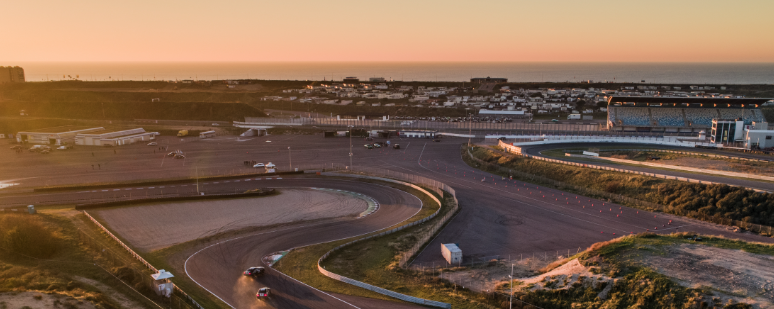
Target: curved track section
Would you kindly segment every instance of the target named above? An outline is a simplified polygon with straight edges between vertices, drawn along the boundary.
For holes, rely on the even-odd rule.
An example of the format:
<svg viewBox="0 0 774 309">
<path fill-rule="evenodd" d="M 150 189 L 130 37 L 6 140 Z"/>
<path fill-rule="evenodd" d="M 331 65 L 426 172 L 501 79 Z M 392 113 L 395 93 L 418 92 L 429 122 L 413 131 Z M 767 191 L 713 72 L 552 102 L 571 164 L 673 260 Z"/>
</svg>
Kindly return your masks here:
<svg viewBox="0 0 774 309">
<path fill-rule="evenodd" d="M 274 252 L 346 238 L 386 228 L 410 218 L 420 210 L 422 205 L 419 199 L 407 193 L 393 188 L 370 183 L 344 180 L 320 179 L 285 179 L 272 182 L 271 186 L 276 188 L 289 187 L 313 187 L 337 189 L 360 193 L 369 196 L 380 203 L 379 211 L 361 219 L 338 219 L 313 224 L 296 226 L 228 240 L 209 246 L 192 255 L 186 262 L 185 268 L 189 277 L 234 308 L 349 308 L 355 307 L 370 308 L 393 308 L 402 304 L 369 299 L 365 300 L 346 296 L 334 296 L 309 287 L 268 267 L 266 275 L 256 279 L 242 276 L 241 272 L 251 266 L 268 266 L 262 261 L 263 257 Z M 258 289 L 265 286 L 272 288 L 273 297 L 267 301 L 257 301 L 254 296 Z"/>
<path fill-rule="evenodd" d="M 600 159 L 599 162 L 593 162 L 594 165 L 607 166 L 615 168 L 624 168 L 629 170 L 667 175 L 679 177 L 684 177 L 719 183 L 768 191 L 774 191 L 774 183 L 752 180 L 754 179 L 744 179 L 686 172 L 668 169 L 657 169 L 644 166 L 621 165 L 608 162 Z M 641 148 L 648 145 L 639 144 L 591 143 L 568 143 L 566 144 L 550 144 L 542 145 L 522 146 L 523 151 L 534 156 L 546 157 L 539 152 L 552 149 L 587 147 L 608 147 L 613 146 Z M 770 159 L 770 157 L 765 157 L 742 153 L 732 153 L 709 149 L 677 147 L 657 145 L 652 145 L 653 148 L 665 149 L 727 155 L 749 158 L 761 158 Z M 575 160 L 570 157 L 562 158 L 551 157 L 551 159 L 563 160 L 568 162 L 589 163 L 587 160 Z"/>
</svg>

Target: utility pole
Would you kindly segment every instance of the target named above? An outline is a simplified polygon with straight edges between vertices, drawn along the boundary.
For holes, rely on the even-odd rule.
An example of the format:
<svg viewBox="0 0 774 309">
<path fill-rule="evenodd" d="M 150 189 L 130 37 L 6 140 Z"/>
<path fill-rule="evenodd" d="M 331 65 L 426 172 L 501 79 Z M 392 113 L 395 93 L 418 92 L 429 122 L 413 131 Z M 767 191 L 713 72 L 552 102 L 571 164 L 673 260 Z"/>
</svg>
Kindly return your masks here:
<svg viewBox="0 0 774 309">
<path fill-rule="evenodd" d="M 469 122 L 469 138 L 468 147 L 469 149 L 471 144 L 472 126 L 472 119 L 471 115 L 473 114 L 468 114 Z"/>
<path fill-rule="evenodd" d="M 511 275 L 509 276 L 510 280 L 511 289 L 510 293 L 509 308 L 512 309 L 513 290 L 513 272 L 514 266 L 512 263 L 512 266 Z"/>
<path fill-rule="evenodd" d="M 201 194 L 199 192 L 199 187 L 198 170 L 198 165 L 196 168 L 196 179 L 197 195 Z"/>
<path fill-rule="evenodd" d="M 350 144 L 349 154 L 350 160 L 350 172 L 352 169 L 352 159 L 353 155 L 352 150 L 352 129 L 353 125 L 352 127 L 351 125 L 347 127 L 349 128 Z"/>
<path fill-rule="evenodd" d="M 289 164 L 291 173 L 293 171 L 292 168 L 292 162 L 291 149 L 292 148 L 288 147 L 289 155 Z"/>
</svg>

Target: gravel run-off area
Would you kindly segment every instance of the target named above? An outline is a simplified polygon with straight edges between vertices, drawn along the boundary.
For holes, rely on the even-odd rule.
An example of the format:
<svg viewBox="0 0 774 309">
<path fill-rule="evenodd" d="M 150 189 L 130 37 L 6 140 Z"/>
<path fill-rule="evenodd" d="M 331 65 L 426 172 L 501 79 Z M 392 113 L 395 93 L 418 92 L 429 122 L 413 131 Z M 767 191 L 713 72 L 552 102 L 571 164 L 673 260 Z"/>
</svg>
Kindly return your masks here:
<svg viewBox="0 0 774 309">
<path fill-rule="evenodd" d="M 158 250 L 172 245 L 229 231 L 251 227 L 267 226 L 300 221 L 351 216 L 355 217 L 368 208 L 368 201 L 356 197 L 352 194 L 327 190 L 296 188 L 279 190 L 281 194 L 263 197 L 151 204 L 103 209 L 93 211 L 106 225 L 136 248 L 145 251 Z"/>
</svg>

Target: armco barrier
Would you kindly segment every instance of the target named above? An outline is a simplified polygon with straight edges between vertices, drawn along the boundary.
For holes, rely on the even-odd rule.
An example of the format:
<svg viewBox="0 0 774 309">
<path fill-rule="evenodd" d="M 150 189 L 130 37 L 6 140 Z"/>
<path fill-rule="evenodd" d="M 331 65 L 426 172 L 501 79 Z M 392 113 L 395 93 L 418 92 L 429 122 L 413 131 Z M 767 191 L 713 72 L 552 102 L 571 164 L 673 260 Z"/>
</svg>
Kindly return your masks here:
<svg viewBox="0 0 774 309">
<path fill-rule="evenodd" d="M 222 194 L 200 195 L 179 196 L 165 197 L 140 198 L 136 199 L 111 201 L 83 204 L 79 204 L 75 206 L 75 210 L 82 210 L 103 207 L 108 207 L 125 205 L 149 202 L 183 201 L 188 200 L 195 200 L 218 199 L 230 198 L 249 197 L 270 195 L 275 193 L 276 189 L 266 189 L 265 191 L 257 192 L 232 193 Z"/>
<path fill-rule="evenodd" d="M 468 148 L 467 153 L 470 158 L 480 164 L 488 166 L 510 174 L 519 176 L 551 184 L 559 188 L 571 188 L 583 194 L 592 194 L 598 196 L 602 196 L 618 203 L 628 203 L 641 206 L 650 209 L 667 212 L 666 207 L 662 205 L 639 200 L 620 195 L 573 185 L 536 175 L 526 173 L 506 168 L 483 161 L 473 156 Z M 762 225 L 726 218 L 699 214 L 698 219 L 718 224 L 737 227 L 751 231 L 769 235 L 774 235 L 774 228 L 770 226 Z M 632 171 L 628 170 L 597 166 L 531 156 L 525 155 L 523 156 L 550 162 L 583 167 L 597 167 L 598 169 L 636 174 L 703 184 L 714 184 L 709 182 L 679 177 L 668 176 L 657 174 Z M 675 213 L 682 216 L 687 216 L 687 213 Z M 511 145 L 500 145 L 504 148 Z"/>
<path fill-rule="evenodd" d="M 691 182 L 705 184 L 717 184 L 717 183 L 695 179 L 686 178 L 654 173 L 651 173 L 622 169 L 583 163 L 570 162 L 562 160 L 552 159 L 538 156 L 534 156 L 527 154 L 521 152 L 521 147 L 510 145 L 501 141 L 500 141 L 498 146 L 506 150 L 507 152 L 523 156 L 524 157 L 548 162 L 595 169 L 605 170 L 628 173 L 648 176 L 666 179 L 670 179 Z"/>
<path fill-rule="evenodd" d="M 454 190 L 447 185 L 431 179 L 420 176 L 386 170 L 370 168 L 357 168 L 352 173 L 325 172 L 321 174 L 333 176 L 340 176 L 371 179 L 400 184 L 419 190 L 441 205 L 441 201 L 432 194 L 414 183 L 426 186 L 443 197 L 443 191 L 447 191 L 452 195 L 454 202 L 450 211 L 431 228 L 431 232 L 422 237 L 408 252 L 404 253 L 400 260 L 400 266 L 403 267 L 416 252 L 423 247 L 433 234 L 439 230 L 452 216 L 458 209 L 458 203 Z M 375 286 L 336 274 L 326 270 L 321 266 L 322 262 L 334 252 L 349 245 L 372 238 L 386 235 L 427 222 L 440 214 L 441 207 L 435 213 L 423 219 L 393 229 L 345 243 L 332 249 L 323 255 L 318 261 L 318 270 L 324 275 L 330 278 L 353 285 L 378 293 L 405 301 L 423 305 L 444 308 L 451 308 L 451 304 L 419 298 L 399 293 Z M 397 178 L 402 180 L 397 180 L 383 177 Z M 410 183 L 405 181 L 415 182 Z"/>
<path fill-rule="evenodd" d="M 153 266 L 118 238 L 100 223 L 84 210 L 83 212 L 91 221 L 111 238 L 114 240 L 137 260 L 143 264 L 149 269 L 155 273 L 159 270 Z M 201 305 L 176 285 L 174 285 L 175 290 L 186 297 L 193 305 L 200 309 L 205 309 Z"/>
<path fill-rule="evenodd" d="M 723 176 L 744 178 L 770 181 L 774 181 L 774 177 L 765 176 L 753 174 L 723 171 L 712 170 L 689 167 L 664 164 L 649 162 L 645 162 L 607 157 L 602 157 L 579 155 L 574 155 L 566 154 L 571 157 L 575 156 L 590 159 L 608 161 L 637 165 L 676 170 L 689 172 L 693 172 Z"/>
</svg>

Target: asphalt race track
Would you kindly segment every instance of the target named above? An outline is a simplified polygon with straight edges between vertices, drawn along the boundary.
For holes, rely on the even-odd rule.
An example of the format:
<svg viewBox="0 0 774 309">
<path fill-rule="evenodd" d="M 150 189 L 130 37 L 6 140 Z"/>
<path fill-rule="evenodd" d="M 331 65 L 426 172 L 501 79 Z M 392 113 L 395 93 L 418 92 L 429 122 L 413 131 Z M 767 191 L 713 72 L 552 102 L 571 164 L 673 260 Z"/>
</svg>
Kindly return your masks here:
<svg viewBox="0 0 774 309">
<path fill-rule="evenodd" d="M 565 157 L 561 158 L 551 157 L 553 159 L 612 167 L 652 173 L 656 173 L 680 177 L 686 177 L 695 179 L 751 188 L 774 192 L 774 183 L 749 179 L 734 178 L 695 173 L 683 172 L 676 170 L 652 168 L 645 166 L 621 165 L 602 160 L 591 162 L 587 160 L 577 160 L 570 157 Z M 602 147 L 619 146 L 624 148 L 629 147 L 641 148 L 648 145 L 636 144 L 585 143 L 570 143 L 566 144 L 555 144 L 528 146 L 522 148 L 529 155 L 546 157 L 539 152 L 551 149 L 573 148 L 586 147 Z M 654 145 L 654 148 L 696 152 L 750 158 L 772 159 L 772 157 L 752 154 L 721 151 L 717 150 L 697 148 L 690 148 L 667 146 Z"/>
<path fill-rule="evenodd" d="M 285 308 L 340 308 L 347 307 L 345 303 L 326 294 L 298 283 L 294 280 L 269 268 L 265 276 L 255 279 L 245 277 L 240 273 L 251 266 L 268 266 L 260 259 L 277 251 L 350 237 L 386 228 L 403 221 L 414 215 L 422 206 L 418 198 L 399 190 L 375 184 L 325 179 L 284 179 L 272 181 L 272 187 L 279 188 L 284 186 L 323 187 L 350 191 L 365 194 L 377 200 L 381 206 L 378 211 L 361 219 L 333 220 L 320 223 L 287 228 L 283 228 L 281 232 L 268 232 L 227 241 L 207 247 L 190 257 L 186 264 L 187 274 L 193 279 L 226 302 L 237 308 L 260 308 L 264 307 Z M 351 300 L 353 305 L 363 308 L 393 308 L 395 303 L 387 301 L 384 307 L 373 300 Z M 266 285 L 272 289 L 273 297 L 265 303 L 258 302 L 254 296 L 258 288 Z"/>
<path fill-rule="evenodd" d="M 461 160 L 460 147 L 467 139 L 445 138 L 439 143 L 423 139 L 390 139 L 401 144 L 401 149 L 364 149 L 362 139 L 353 139 L 353 165 L 384 168 L 424 176 L 446 183 L 455 189 L 462 209 L 416 259 L 414 265 L 441 263 L 440 243 L 459 243 L 466 259 L 498 256 L 503 258 L 545 253 L 582 250 L 594 243 L 633 233 L 649 231 L 659 233 L 690 231 L 751 241 L 774 243 L 774 239 L 746 233 L 736 233 L 709 223 L 639 210 L 516 181 L 510 181 L 469 167 Z M 383 208 L 362 220 L 331 220 L 314 227 L 316 233 L 309 233 L 306 227 L 294 227 L 280 233 L 249 236 L 206 249 L 189 260 L 189 275 L 196 280 L 205 278 L 213 283 L 200 283 L 228 302 L 239 308 L 258 305 L 253 298 L 255 288 L 265 283 L 277 292 L 276 305 L 284 308 L 347 308 L 351 306 L 274 272 L 255 282 L 247 281 L 239 275 L 244 268 L 255 265 L 263 255 L 293 247 L 341 238 L 379 229 L 401 221 L 416 211 L 415 199 L 398 191 L 350 181 L 315 183 L 315 176 L 259 177 L 200 183 L 204 192 L 224 192 L 255 187 L 308 186 L 327 187 L 334 186 L 375 197 Z M 44 183 L 42 174 L 51 181 L 81 183 L 102 181 L 114 173 L 119 180 L 140 180 L 155 177 L 159 174 L 181 175 L 193 172 L 194 168 L 179 161 L 160 167 L 161 158 L 151 153 L 142 145 L 130 145 L 116 150 L 96 148 L 94 157 L 107 160 L 108 171 L 80 172 L 74 177 L 66 175 L 89 162 L 77 156 L 71 158 L 77 162 L 58 166 L 59 159 L 50 159 L 38 154 L 0 153 L 0 159 L 7 163 L 0 167 L 4 179 L 32 178 L 23 181 L 16 191 L 0 191 L 0 204 L 21 203 L 78 199 L 141 192 L 148 195 L 159 194 L 161 190 L 194 190 L 193 183 L 161 186 L 123 187 L 95 190 L 35 194 L 22 189 Z M 292 164 L 348 163 L 349 139 L 314 136 L 283 135 L 256 138 L 243 142 L 229 140 L 192 142 L 183 145 L 190 162 L 197 162 L 199 168 L 238 168 L 243 160 L 271 161 L 278 165 L 290 165 L 287 147 L 292 147 Z M 339 297 L 361 308 L 393 308 L 403 304 L 345 296 Z M 132 162 L 134 155 L 140 163 L 153 164 L 148 166 L 115 162 Z M 570 144 L 553 147 L 574 147 Z M 667 174 L 666 169 L 655 172 Z M 694 179 L 702 175 L 690 174 Z"/>
</svg>

